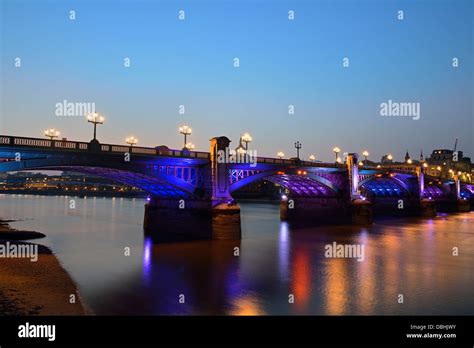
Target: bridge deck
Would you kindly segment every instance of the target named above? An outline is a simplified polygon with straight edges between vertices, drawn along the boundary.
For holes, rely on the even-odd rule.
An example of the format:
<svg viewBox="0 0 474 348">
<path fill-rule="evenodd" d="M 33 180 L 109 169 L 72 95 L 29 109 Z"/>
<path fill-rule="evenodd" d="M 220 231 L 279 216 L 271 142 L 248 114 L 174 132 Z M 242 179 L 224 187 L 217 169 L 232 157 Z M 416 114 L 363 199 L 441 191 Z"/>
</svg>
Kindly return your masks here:
<svg viewBox="0 0 474 348">
<path fill-rule="evenodd" d="M 15 136 L 0 135 L 0 147 L 9 147 L 30 148 L 46 150 L 54 150 L 81 152 L 86 152 L 90 150 L 90 143 L 77 141 L 65 140 L 52 140 L 40 138 L 23 137 Z M 129 152 L 138 155 L 178 157 L 183 157 L 203 159 L 210 159 L 210 152 L 188 151 L 170 149 L 166 149 L 159 147 L 150 147 L 128 146 L 116 144 L 100 144 L 100 152 L 106 153 L 124 153 Z M 293 165 L 296 163 L 294 159 L 285 159 L 266 157 L 257 157 L 257 162 L 262 163 L 280 165 Z M 310 167 L 339 167 L 343 168 L 345 166 L 339 164 L 304 161 L 300 161 L 299 165 Z"/>
</svg>

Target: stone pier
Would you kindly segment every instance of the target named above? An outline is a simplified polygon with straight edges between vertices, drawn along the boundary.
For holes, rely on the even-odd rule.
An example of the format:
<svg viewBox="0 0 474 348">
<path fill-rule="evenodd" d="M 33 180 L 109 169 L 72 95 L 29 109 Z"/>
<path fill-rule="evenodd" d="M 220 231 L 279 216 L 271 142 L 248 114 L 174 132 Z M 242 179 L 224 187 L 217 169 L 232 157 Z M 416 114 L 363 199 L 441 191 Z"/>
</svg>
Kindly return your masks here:
<svg viewBox="0 0 474 348">
<path fill-rule="evenodd" d="M 229 191 L 229 163 L 219 161 L 219 153 L 229 147 L 230 141 L 227 137 L 212 138 L 210 151 L 211 163 L 211 169 L 204 179 L 209 188 L 201 198 L 189 199 L 171 199 L 151 197 L 145 206 L 144 225 L 145 233 L 151 235 L 158 241 L 168 241 L 198 239 L 236 240 L 241 239 L 240 207 L 233 200 Z"/>
</svg>

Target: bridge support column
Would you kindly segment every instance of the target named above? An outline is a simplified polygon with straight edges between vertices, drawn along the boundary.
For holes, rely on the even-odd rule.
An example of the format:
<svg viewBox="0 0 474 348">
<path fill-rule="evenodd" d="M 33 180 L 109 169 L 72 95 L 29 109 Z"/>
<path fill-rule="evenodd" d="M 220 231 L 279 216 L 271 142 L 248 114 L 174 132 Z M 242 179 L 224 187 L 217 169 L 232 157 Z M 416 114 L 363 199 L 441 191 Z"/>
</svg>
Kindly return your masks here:
<svg viewBox="0 0 474 348">
<path fill-rule="evenodd" d="M 231 239 L 236 240 L 241 239 L 241 230 L 240 207 L 236 204 L 232 204 L 222 203 L 212 208 L 212 238 L 215 239 L 222 240 Z"/>
<path fill-rule="evenodd" d="M 150 201 L 145 204 L 144 223 L 143 225 L 146 235 L 150 235 L 155 241 L 161 242 L 183 241 L 197 239 L 210 239 L 212 236 L 212 218 L 210 200 L 185 200 L 183 208 L 182 201 L 174 199 L 159 199 L 152 197 Z"/>
<path fill-rule="evenodd" d="M 360 197 L 359 185 L 358 162 L 358 157 L 357 153 L 350 153 L 347 157 L 347 165 L 349 181 L 350 193 L 351 209 L 352 223 L 358 225 L 369 225 L 373 223 L 373 219 L 372 204 L 364 197 Z"/>
<path fill-rule="evenodd" d="M 288 197 L 284 196 L 280 202 L 280 219 L 283 221 L 290 221 L 295 224 L 307 225 L 308 224 L 331 224 L 350 223 L 350 212 L 345 200 L 340 197 Z"/>
<path fill-rule="evenodd" d="M 457 202 L 457 211 L 460 212 L 470 212 L 470 204 L 469 200 L 461 196 L 461 181 L 458 174 L 455 174 L 454 177 L 456 194 Z"/>
<path fill-rule="evenodd" d="M 429 199 L 423 198 L 420 201 L 421 215 L 422 217 L 433 218 L 431 217 L 436 217 L 437 213 L 436 203 L 433 199 Z"/>
<path fill-rule="evenodd" d="M 213 207 L 210 200 L 185 200 L 185 208 L 180 209 L 180 200 L 157 199 L 153 198 L 149 202 L 145 204 L 144 221 L 143 226 L 146 234 L 152 236 L 157 241 L 174 241 L 200 239 L 214 239 L 223 240 L 228 239 L 237 240 L 241 238 L 240 207 L 235 204 L 222 203 Z"/>
<path fill-rule="evenodd" d="M 152 198 L 145 206 L 144 227 L 147 232 L 155 230 L 158 241 L 195 239 L 217 239 L 221 240 L 230 239 L 241 239 L 240 207 L 233 201 L 229 189 L 229 165 L 226 156 L 231 141 L 226 137 L 216 137 L 211 140 L 210 154 L 211 164 L 210 174 L 205 178 L 205 192 L 202 199 L 186 199 L 180 200 L 174 199 L 168 200 L 164 199 Z"/>
<path fill-rule="evenodd" d="M 352 212 L 352 223 L 356 225 L 369 225 L 373 223 L 372 203 L 362 199 L 354 199 L 351 204 Z"/>
<path fill-rule="evenodd" d="M 424 166 L 421 165 L 416 167 L 416 171 L 418 183 L 418 191 L 420 199 L 420 212 L 422 217 L 431 218 L 436 217 L 437 213 L 436 203 L 433 199 L 425 197 L 424 176 Z"/>
<path fill-rule="evenodd" d="M 211 175 L 212 181 L 212 239 L 241 239 L 240 207 L 234 202 L 229 190 L 230 183 L 229 178 L 229 162 L 226 156 L 229 152 L 230 140 L 226 137 L 215 137 L 210 140 Z"/>
</svg>

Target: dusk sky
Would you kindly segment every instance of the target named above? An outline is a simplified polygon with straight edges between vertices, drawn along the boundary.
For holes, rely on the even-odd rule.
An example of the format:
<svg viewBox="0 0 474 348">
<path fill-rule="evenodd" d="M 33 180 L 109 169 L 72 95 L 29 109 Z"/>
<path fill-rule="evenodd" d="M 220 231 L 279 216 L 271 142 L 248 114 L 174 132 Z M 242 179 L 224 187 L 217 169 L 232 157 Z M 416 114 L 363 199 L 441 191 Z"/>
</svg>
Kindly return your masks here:
<svg viewBox="0 0 474 348">
<path fill-rule="evenodd" d="M 57 127 L 67 139 L 89 141 L 92 136 L 92 128 L 83 117 L 59 117 L 55 115 L 55 104 L 66 100 L 72 102 L 94 102 L 98 111 L 105 115 L 106 123 L 98 128 L 98 140 L 107 143 L 123 143 L 126 136 L 134 134 L 142 146 L 167 145 L 174 148 L 182 148 L 182 137 L 176 130 L 181 123 L 188 123 L 193 129 L 191 140 L 198 150 L 209 151 L 209 138 L 226 134 L 237 147 L 239 134 L 249 132 L 255 140 L 249 145 L 262 156 L 274 156 L 281 150 L 289 157 L 295 155 L 294 142 L 298 140 L 303 144 L 302 153 L 304 157 L 314 153 L 319 160 L 333 160 L 332 148 L 337 145 L 344 151 L 361 153 L 366 148 L 374 161 L 390 151 L 398 160 L 409 150 L 412 157 L 418 158 L 421 147 L 427 156 L 434 148 L 452 148 L 456 137 L 465 155 L 474 156 L 473 1 L 463 1 L 269 1 L 43 1 L 1 0 L 1 110 L 0 134 L 40 137 L 46 127 Z M 381 117 L 380 104 L 388 101 L 420 103 L 421 113 L 419 121 L 408 117 Z M 288 10 L 295 10 L 295 20 L 288 20 Z M 404 20 L 397 20 L 397 10 L 404 10 Z M 295 105 L 295 115 L 288 115 L 289 104 Z M 459 59 L 459 68 L 452 67 L 453 56 Z M 185 10 L 185 21 L 178 19 L 179 10 Z M 69 10 L 75 10 L 76 20 L 69 20 Z M 126 56 L 131 59 L 131 67 L 123 67 Z M 185 105 L 185 115 L 179 115 L 178 106 Z M 343 68 L 343 57 L 349 58 L 349 67 Z M 240 59 L 240 68 L 233 67 L 236 56 Z M 21 57 L 21 67 L 15 67 L 16 57 Z"/>
</svg>

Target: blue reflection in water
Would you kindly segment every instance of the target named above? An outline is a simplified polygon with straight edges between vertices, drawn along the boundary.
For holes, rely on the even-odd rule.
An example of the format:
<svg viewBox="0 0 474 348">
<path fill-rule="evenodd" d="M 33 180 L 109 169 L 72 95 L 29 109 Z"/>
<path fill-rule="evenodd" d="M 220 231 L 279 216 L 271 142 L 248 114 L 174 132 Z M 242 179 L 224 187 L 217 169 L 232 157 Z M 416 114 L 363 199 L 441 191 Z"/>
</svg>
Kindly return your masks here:
<svg viewBox="0 0 474 348">
<path fill-rule="evenodd" d="M 282 279 L 289 279 L 290 259 L 290 248 L 289 227 L 287 222 L 280 222 L 279 241 L 279 274 Z"/>
<path fill-rule="evenodd" d="M 144 279 L 147 283 L 151 281 L 152 256 L 152 249 L 153 245 L 151 237 L 145 237 L 144 241 L 143 260 L 143 273 Z"/>
</svg>

